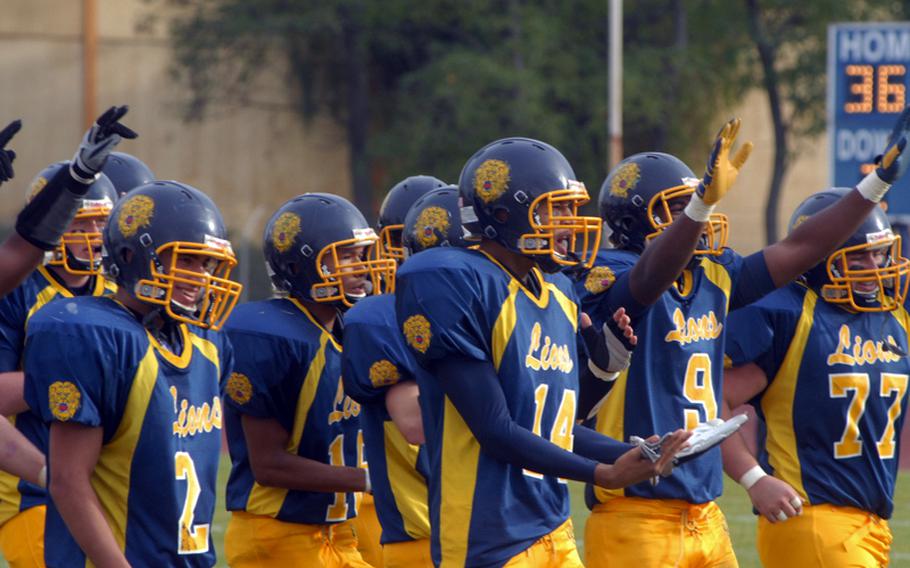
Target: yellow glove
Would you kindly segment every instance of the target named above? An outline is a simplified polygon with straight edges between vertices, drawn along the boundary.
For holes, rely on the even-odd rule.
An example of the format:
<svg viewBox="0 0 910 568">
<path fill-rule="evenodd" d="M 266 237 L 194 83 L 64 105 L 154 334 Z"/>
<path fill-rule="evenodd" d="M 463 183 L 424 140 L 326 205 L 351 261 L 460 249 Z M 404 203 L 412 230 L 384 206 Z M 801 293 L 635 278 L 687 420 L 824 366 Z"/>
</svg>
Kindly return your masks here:
<svg viewBox="0 0 910 568">
<path fill-rule="evenodd" d="M 696 189 L 696 193 L 707 206 L 716 205 L 726 194 L 734 183 L 742 167 L 751 153 L 753 146 L 752 142 L 745 142 L 734 157 L 730 160 L 730 152 L 740 128 L 742 120 L 735 118 L 725 124 L 716 137 L 711 155 L 709 159 L 704 177 Z"/>
</svg>

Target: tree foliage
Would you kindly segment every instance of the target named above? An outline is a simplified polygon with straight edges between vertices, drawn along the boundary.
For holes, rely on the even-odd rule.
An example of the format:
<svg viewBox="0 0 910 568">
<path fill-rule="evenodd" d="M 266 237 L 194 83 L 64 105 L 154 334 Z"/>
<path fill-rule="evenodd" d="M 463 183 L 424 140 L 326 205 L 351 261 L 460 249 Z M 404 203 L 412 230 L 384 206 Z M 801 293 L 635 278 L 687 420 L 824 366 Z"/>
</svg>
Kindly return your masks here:
<svg viewBox="0 0 910 568">
<path fill-rule="evenodd" d="M 455 183 L 464 161 L 483 144 L 500 137 L 518 135 L 540 138 L 562 149 L 594 195 L 607 172 L 607 1 L 491 0 L 484 2 L 387 0 L 381 3 L 359 0 L 152 0 L 183 6 L 173 24 L 176 75 L 191 88 L 186 110 L 196 118 L 217 104 L 271 104 L 268 95 L 254 90 L 257 76 L 283 68 L 297 108 L 304 119 L 325 111 L 346 127 L 352 149 L 351 165 L 358 205 L 373 210 L 387 188 L 405 176 L 424 172 Z M 624 3 L 624 113 L 625 153 L 657 149 L 679 155 L 700 174 L 713 133 L 750 88 L 764 88 L 776 98 L 779 160 L 771 197 L 775 200 L 798 141 L 824 129 L 826 24 L 904 7 L 905 2 L 867 2 L 759 0 L 638 0 Z M 776 201 L 769 202 L 768 216 L 776 218 Z M 769 238 L 776 237 L 776 227 L 769 225 Z"/>
</svg>

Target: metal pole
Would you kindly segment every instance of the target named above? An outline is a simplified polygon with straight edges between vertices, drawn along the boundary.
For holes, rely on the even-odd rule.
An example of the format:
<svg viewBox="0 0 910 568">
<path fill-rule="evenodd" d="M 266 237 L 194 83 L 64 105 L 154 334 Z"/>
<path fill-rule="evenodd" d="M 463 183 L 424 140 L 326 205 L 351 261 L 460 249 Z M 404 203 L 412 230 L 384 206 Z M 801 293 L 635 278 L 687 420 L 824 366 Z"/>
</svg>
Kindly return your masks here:
<svg viewBox="0 0 910 568">
<path fill-rule="evenodd" d="M 96 109 L 95 105 L 96 97 L 97 47 L 97 5 L 96 0 L 83 0 L 83 129 L 88 129 L 93 123 L 96 117 Z"/>
<path fill-rule="evenodd" d="M 609 0 L 609 42 L 608 97 L 609 111 L 608 115 L 609 131 L 609 164 L 611 168 L 623 159 L 622 120 L 622 33 L 623 26 L 622 17 L 622 0 Z"/>
</svg>

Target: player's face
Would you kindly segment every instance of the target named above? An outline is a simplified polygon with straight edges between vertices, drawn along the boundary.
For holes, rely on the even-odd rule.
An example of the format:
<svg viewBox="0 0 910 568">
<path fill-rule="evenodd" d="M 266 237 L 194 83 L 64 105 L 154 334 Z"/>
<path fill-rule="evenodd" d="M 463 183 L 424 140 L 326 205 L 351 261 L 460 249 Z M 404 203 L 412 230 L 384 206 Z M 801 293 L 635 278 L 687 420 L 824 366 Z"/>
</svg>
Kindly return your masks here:
<svg viewBox="0 0 910 568">
<path fill-rule="evenodd" d="M 338 249 L 337 253 L 338 261 L 338 267 L 334 266 L 334 260 L 330 254 L 325 263 L 329 272 L 340 272 L 345 293 L 347 295 L 359 298 L 367 295 L 367 277 L 363 274 L 344 274 L 348 271 L 353 271 L 355 264 L 364 261 L 367 249 L 367 246 L 348 246 Z M 345 269 L 346 265 L 350 268 Z"/>
<path fill-rule="evenodd" d="M 540 203 L 537 207 L 537 216 L 539 217 L 541 225 L 547 225 L 551 223 L 550 216 L 550 210 L 552 210 L 553 224 L 558 225 L 560 217 L 568 217 L 573 216 L 573 212 L 571 203 L 557 201 L 552 203 L 551 207 L 547 206 L 546 202 Z M 568 255 L 572 232 L 570 229 L 556 229 L 554 232 L 554 241 L 553 248 L 557 254 L 564 256 Z"/>
<path fill-rule="evenodd" d="M 219 262 L 211 256 L 181 253 L 177 256 L 176 263 L 172 265 L 179 273 L 180 280 L 173 283 L 172 301 L 181 307 L 190 310 L 195 310 L 203 295 L 203 286 L 206 280 L 205 276 L 212 276 Z M 160 256 L 166 272 L 170 272 L 172 264 L 172 251 L 166 250 Z"/>
<path fill-rule="evenodd" d="M 684 210 L 689 200 L 688 196 L 682 196 L 670 200 L 668 204 L 670 209 L 671 219 L 665 219 L 665 213 L 662 208 L 656 208 L 657 215 L 658 215 L 663 223 L 669 223 L 676 219 Z"/>
<path fill-rule="evenodd" d="M 865 270 L 869 270 L 884 267 L 887 260 L 887 255 L 889 246 L 885 246 L 874 249 L 850 252 L 846 256 L 846 260 L 847 268 L 852 271 Z M 869 294 L 878 291 L 878 284 L 873 281 L 865 281 L 863 282 L 855 282 L 852 284 L 854 292 L 862 294 Z"/>
<path fill-rule="evenodd" d="M 70 240 L 67 247 L 72 255 L 77 259 L 84 262 L 89 262 L 93 258 L 95 259 L 100 258 L 101 248 L 101 239 L 96 237 L 89 240 L 78 238 Z M 67 233 L 77 235 L 94 234 L 99 237 L 107 222 L 107 217 L 99 215 L 72 220 L 68 228 Z"/>
</svg>

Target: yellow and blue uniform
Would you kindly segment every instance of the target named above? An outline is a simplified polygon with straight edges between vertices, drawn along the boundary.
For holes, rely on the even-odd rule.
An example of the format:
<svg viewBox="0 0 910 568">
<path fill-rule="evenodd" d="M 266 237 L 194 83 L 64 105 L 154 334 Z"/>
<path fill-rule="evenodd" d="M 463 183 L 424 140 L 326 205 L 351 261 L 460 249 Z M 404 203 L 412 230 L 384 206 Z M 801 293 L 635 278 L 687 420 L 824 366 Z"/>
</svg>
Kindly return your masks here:
<svg viewBox="0 0 910 568">
<path fill-rule="evenodd" d="M 132 566 L 212 566 L 216 559 L 211 537 L 222 423 L 219 378 L 230 371 L 232 363 L 231 347 L 220 334 L 181 324 L 177 327 L 182 337 L 181 355 L 175 355 L 157 341 L 129 310 L 110 298 L 82 297 L 55 301 L 35 314 L 29 322 L 25 354 L 26 402 L 47 423 L 72 423 L 103 429 L 102 448 L 90 480 L 115 539 Z M 50 500 L 46 528 L 46 561 L 48 566 L 83 566 L 89 563 Z"/>
<path fill-rule="evenodd" d="M 417 375 L 424 373 L 409 350 L 397 324 L 394 295 L 385 294 L 364 298 L 345 314 L 345 354 L 342 361 L 346 392 L 360 404 L 365 447 L 376 509 L 382 529 L 383 556 L 398 554 L 392 551 L 425 547 L 424 566 L 429 557 L 429 542 L 430 532 L 427 482 L 429 463 L 424 447 L 408 443 L 393 421 L 385 406 L 385 395 L 393 385 L 406 381 L 417 381 Z M 408 556 L 407 564 L 419 565 L 420 559 Z M 423 541 L 403 547 L 388 546 Z"/>
<path fill-rule="evenodd" d="M 301 303 L 293 299 L 275 299 L 245 304 L 234 310 L 225 329 L 235 349 L 236 370 L 223 386 L 226 402 L 227 434 L 232 466 L 227 488 L 226 508 L 234 513 L 228 528 L 227 551 L 228 563 L 235 565 L 256 564 L 335 565 L 324 559 L 323 536 L 341 550 L 345 559 L 339 565 L 361 564 L 349 520 L 356 516 L 360 492 L 310 492 L 263 486 L 255 481 L 241 422 L 242 415 L 275 420 L 290 434 L 287 451 L 295 455 L 336 466 L 365 466 L 362 435 L 359 424 L 360 405 L 344 394 L 341 378 L 341 346 L 331 334 L 317 322 Z M 268 535 L 284 536 L 290 545 L 297 545 L 296 557 L 286 557 L 269 542 Z"/>
<path fill-rule="evenodd" d="M 729 311 L 750 302 L 774 288 L 760 253 L 747 259 L 726 248 L 720 255 L 696 257 L 676 284 L 633 317 L 632 323 L 639 339 L 629 368 L 621 373 L 597 413 L 596 430 L 617 439 L 627 439 L 632 435 L 669 432 L 681 428 L 692 429 L 699 423 L 719 417 L 724 350 L 725 321 Z M 736 565 L 722 513 L 713 502 L 722 492 L 722 467 L 720 447 L 675 468 L 673 475 L 654 485 L 644 483 L 617 490 L 588 487 L 588 500 L 594 511 L 586 527 L 586 565 L 631 564 L 633 556 L 642 566 L 672 564 L 679 558 L 720 558 L 720 565 Z M 617 308 L 632 303 L 627 292 L 628 273 L 640 256 L 625 250 L 600 250 L 594 267 L 576 280 L 582 308 L 599 327 Z M 627 540 L 648 546 L 615 546 L 619 532 Z M 684 535 L 696 537 L 695 544 L 680 537 Z"/>
<path fill-rule="evenodd" d="M 17 558 L 27 559 L 31 562 L 43 562 L 43 532 L 46 498 L 46 490 L 5 472 L 0 472 L 0 548 L 8 562 L 15 564 Z M 0 373 L 21 371 L 26 329 L 30 318 L 40 309 L 55 298 L 71 298 L 75 295 L 45 267 L 41 266 L 36 270 L 16 289 L 0 301 Z M 47 452 L 48 428 L 36 414 L 27 411 L 11 417 L 11 421 L 20 432 L 43 453 Z M 115 285 L 99 276 L 91 278 L 85 288 L 85 295 L 99 296 L 116 291 Z M 35 518 L 26 534 L 16 529 L 20 519 L 25 519 L 21 514 L 34 508 L 38 508 L 30 514 Z"/>
<path fill-rule="evenodd" d="M 579 315 L 571 283 L 562 274 L 542 275 L 535 267 L 530 274 L 539 285 L 539 291 L 531 291 L 492 258 L 480 251 L 445 247 L 423 251 L 404 263 L 397 274 L 396 314 L 406 340 L 421 365 L 431 370 L 459 359 L 493 363 L 512 420 L 522 429 L 548 439 L 563 449 L 572 450 L 578 387 L 576 335 Z M 433 561 L 444 566 L 500 566 L 508 562 L 521 563 L 524 553 L 546 547 L 550 554 L 565 554 L 555 562 L 580 565 L 571 534 L 568 491 L 565 480 L 531 471 L 493 457 L 484 450 L 434 374 L 417 375 L 430 468 L 429 489 Z M 577 459 L 587 478 L 593 478 L 594 461 L 562 452 Z M 467 386 L 474 377 L 465 372 L 464 382 Z"/>
<path fill-rule="evenodd" d="M 770 383 L 752 402 L 766 425 L 758 459 L 764 469 L 789 484 L 808 504 L 804 518 L 796 517 L 778 525 L 759 521 L 759 551 L 765 565 L 815 565 L 813 561 L 800 562 L 799 553 L 840 565 L 849 557 L 852 565 L 886 565 L 891 536 L 885 520 L 891 517 L 898 464 L 898 440 L 905 417 L 910 362 L 886 348 L 886 342 L 907 346 L 910 318 L 903 307 L 893 312 L 857 313 L 822 300 L 813 289 L 794 283 L 731 315 L 729 319 L 726 351 L 734 366 L 755 362 L 764 372 Z M 815 517 L 816 529 L 802 526 Z M 845 546 L 852 537 L 855 546 Z"/>
</svg>

